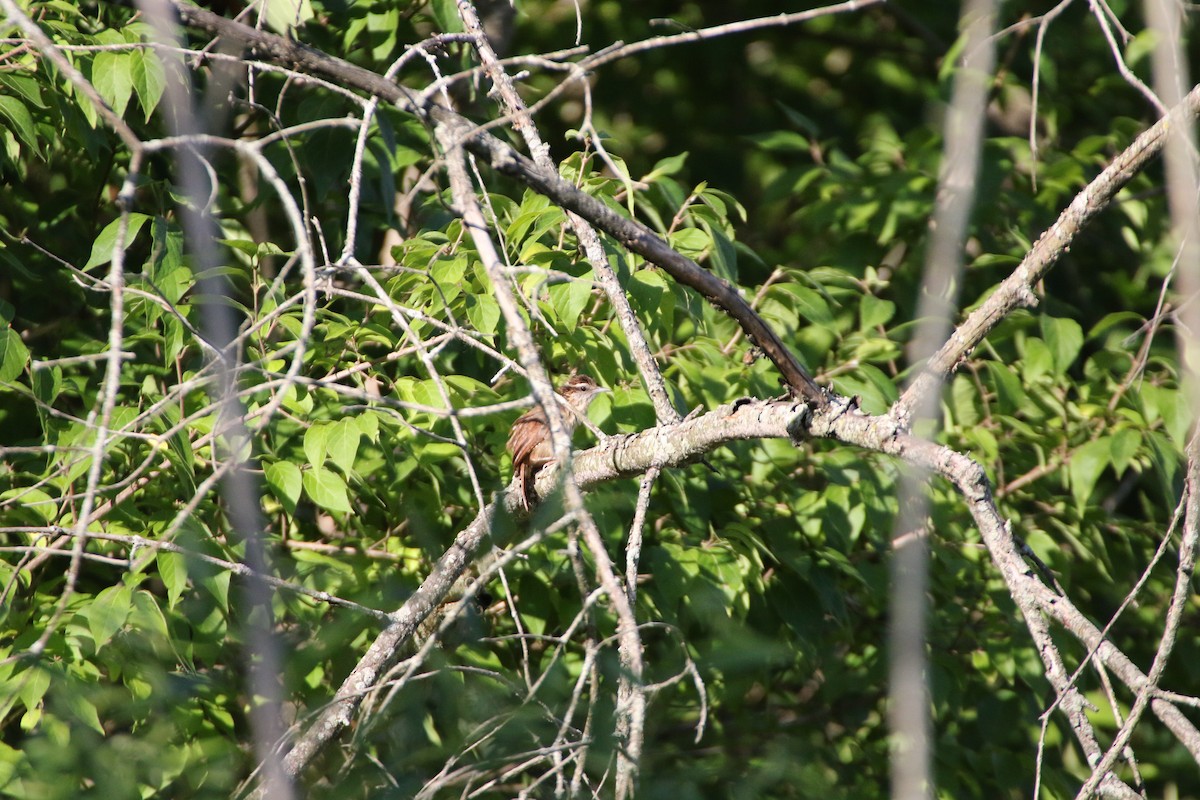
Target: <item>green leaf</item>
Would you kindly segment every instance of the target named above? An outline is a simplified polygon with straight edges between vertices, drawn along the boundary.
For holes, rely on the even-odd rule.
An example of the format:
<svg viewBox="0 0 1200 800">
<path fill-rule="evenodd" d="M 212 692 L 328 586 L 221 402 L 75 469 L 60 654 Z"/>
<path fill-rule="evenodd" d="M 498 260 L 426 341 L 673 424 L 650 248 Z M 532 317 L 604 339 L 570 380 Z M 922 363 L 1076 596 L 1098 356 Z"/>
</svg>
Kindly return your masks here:
<svg viewBox="0 0 1200 800">
<path fill-rule="evenodd" d="M 992 378 L 1001 412 L 1007 414 L 1012 414 L 1022 409 L 1028 400 L 1019 378 L 1010 366 L 1001 362 L 989 361 L 985 366 Z"/>
<path fill-rule="evenodd" d="M 783 103 L 777 101 L 776 104 L 794 126 L 815 138 L 820 135 L 820 129 L 817 123 L 813 119 Z"/>
<path fill-rule="evenodd" d="M 268 26 L 278 33 L 285 34 L 313 18 L 314 13 L 309 0 L 266 0 L 265 19 Z"/>
<path fill-rule="evenodd" d="M 23 372 L 29 360 L 29 352 L 18 334 L 11 327 L 5 327 L 0 333 L 0 382 L 12 382 Z"/>
<path fill-rule="evenodd" d="M 222 611 L 229 613 L 229 588 L 231 577 L 231 573 L 225 570 L 211 574 L 197 575 L 196 583 L 206 588 L 217 602 Z"/>
<path fill-rule="evenodd" d="M 491 295 L 481 293 L 468 295 L 466 301 L 468 319 L 476 330 L 483 335 L 491 336 L 496 332 L 501 316 L 499 305 Z"/>
<path fill-rule="evenodd" d="M 746 137 L 757 147 L 768 152 L 795 153 L 808 153 L 811 149 L 809 139 L 794 131 L 781 130 Z"/>
<path fill-rule="evenodd" d="M 50 671 L 33 663 L 30 668 L 18 674 L 8 686 L 19 687 L 18 693 L 23 704 L 28 711 L 39 707 L 51 684 L 51 676 Z"/>
<path fill-rule="evenodd" d="M 1053 369 L 1053 356 L 1050 349 L 1042 339 L 1034 338 L 1027 338 L 1023 344 L 1023 357 L 1019 363 L 1025 384 L 1028 385 L 1036 382 Z"/>
<path fill-rule="evenodd" d="M 330 423 L 321 422 L 312 424 L 304 435 L 303 449 L 310 465 L 320 468 L 324 463 L 328 449 L 328 444 L 331 428 Z"/>
<path fill-rule="evenodd" d="M 34 395 L 44 406 L 52 406 L 63 388 L 63 375 L 62 368 L 56 365 L 52 367 L 33 370 L 31 377 Z M 4 370 L 0 367 L 0 380 L 4 380 L 3 375 Z M 0 365 L 4 363 L 4 356 L 0 352 Z M 0 348 L 4 347 L 0 343 Z"/>
<path fill-rule="evenodd" d="M 357 426 L 359 431 L 362 436 L 366 437 L 369 442 L 378 442 L 379 430 L 379 416 L 377 412 L 367 411 L 352 418 Z"/>
<path fill-rule="evenodd" d="M 285 461 L 277 461 L 266 466 L 264 470 L 264 476 L 268 486 L 289 514 L 294 514 L 302 491 L 302 477 L 301 470 L 295 464 Z"/>
<path fill-rule="evenodd" d="M 833 323 L 833 316 L 825 299 L 818 292 L 795 283 L 783 283 L 772 287 L 772 295 L 777 293 L 789 296 L 780 300 L 790 303 L 797 313 L 806 321 L 811 324 L 829 325 Z"/>
<path fill-rule="evenodd" d="M 75 719 L 103 736 L 105 733 L 94 704 L 83 695 L 81 684 L 73 682 L 65 685 L 65 689 L 61 694 L 69 711 Z"/>
<path fill-rule="evenodd" d="M 170 632 L 158 598 L 150 592 L 143 589 L 133 592 L 133 607 L 129 620 L 129 624 L 140 632 L 146 634 L 152 634 L 159 642 L 166 643 L 170 637 Z"/>
<path fill-rule="evenodd" d="M 96 54 L 92 67 L 92 82 L 98 92 L 118 116 L 123 117 L 134 89 L 133 66 L 133 54 L 105 51 Z"/>
<path fill-rule="evenodd" d="M 631 218 L 635 216 L 635 209 L 636 193 L 633 181 L 626 162 L 620 157 L 614 154 L 610 153 L 609 163 L 616 172 L 623 185 L 626 196 L 626 208 Z M 612 197 L 612 190 L 607 190 L 607 195 Z"/>
<path fill-rule="evenodd" d="M 1060 375 L 1065 374 L 1078 355 L 1084 340 L 1082 328 L 1076 321 L 1064 318 L 1055 318 L 1043 316 L 1039 320 L 1043 338 L 1050 349 L 1056 373 Z"/>
<path fill-rule="evenodd" d="M 17 508 L 9 512 L 15 514 L 29 514 L 29 522 L 39 521 L 43 524 L 50 524 L 57 518 L 60 512 L 57 501 L 44 491 L 35 488 L 21 487 L 6 490 L 0 493 L 0 500 L 6 501 L 7 506 L 14 498 L 18 504 Z"/>
<path fill-rule="evenodd" d="M 883 371 L 872 365 L 860 365 L 853 373 L 834 378 L 835 387 L 843 394 L 861 396 L 863 409 L 869 413 L 876 414 L 884 414 L 897 397 L 898 392 L 894 383 Z"/>
<path fill-rule="evenodd" d="M 1141 444 L 1142 438 L 1138 431 L 1128 428 L 1123 428 L 1110 437 L 1111 447 L 1111 457 L 1114 470 L 1118 477 L 1123 474 L 1136 454 Z"/>
<path fill-rule="evenodd" d="M 20 140 L 34 153 L 41 155 L 33 119 L 25 104 L 16 98 L 0 93 L 0 114 L 10 123 L 9 127 Z"/>
<path fill-rule="evenodd" d="M 712 237 L 703 230 L 696 228 L 683 228 L 672 233 L 668 238 L 668 243 L 679 252 L 693 258 L 697 258 L 707 250 L 712 244 Z"/>
<path fill-rule="evenodd" d="M 689 155 L 686 151 L 667 157 L 658 161 L 650 172 L 643 177 L 641 181 L 648 184 L 653 183 L 660 178 L 677 174 L 682 170 Z"/>
<path fill-rule="evenodd" d="M 463 291 L 467 263 L 467 259 L 462 255 L 452 259 L 444 258 L 437 260 L 430 269 L 430 276 L 437 285 L 441 293 L 448 303 Z"/>
<path fill-rule="evenodd" d="M 165 74 L 162 64 L 156 52 L 152 50 L 139 50 L 131 54 L 131 74 L 133 86 L 145 115 L 145 121 L 149 121 L 160 100 L 166 85 Z"/>
<path fill-rule="evenodd" d="M 636 305 L 647 311 L 653 312 L 658 309 L 663 294 L 667 291 L 668 285 L 659 270 L 651 268 L 639 270 L 633 274 L 629 290 L 634 300 Z"/>
<path fill-rule="evenodd" d="M 592 287 L 591 280 L 592 272 L 588 271 L 585 275 L 565 283 L 552 286 L 549 291 L 551 303 L 560 322 L 565 326 L 568 331 L 574 331 L 577 325 L 579 317 L 591 298 Z"/>
<path fill-rule="evenodd" d="M 430 7 L 434 17 L 439 27 L 443 32 L 452 33 L 459 33 L 464 31 L 461 20 L 458 15 L 456 0 L 432 0 Z"/>
<path fill-rule="evenodd" d="M 121 222 L 119 217 L 107 225 L 100 233 L 93 244 L 90 256 L 82 269 L 87 270 L 111 261 Z M 131 212 L 128 216 L 128 228 L 122 249 L 127 250 L 131 245 L 142 227 L 151 217 L 145 214 Z"/>
<path fill-rule="evenodd" d="M 124 625 L 132 607 L 132 593 L 126 585 L 122 584 L 104 589 L 85 607 L 79 612 L 87 621 L 97 649 L 108 642 Z"/>
<path fill-rule="evenodd" d="M 1107 436 L 1086 443 L 1075 450 L 1071 457 L 1068 468 L 1072 492 L 1077 508 L 1082 511 L 1093 492 L 1096 483 L 1103 471 L 1112 462 L 1112 445 Z"/>
<path fill-rule="evenodd" d="M 897 309 L 894 302 L 876 297 L 872 295 L 864 295 L 860 304 L 860 330 L 870 331 L 886 324 L 892 317 Z"/>
<path fill-rule="evenodd" d="M 1088 333 L 1088 339 L 1097 339 L 1113 328 L 1121 328 L 1126 332 L 1138 329 L 1145 323 L 1145 319 L 1135 312 L 1123 310 L 1107 314 L 1096 323 Z M 1121 206 L 1124 210 L 1126 204 Z"/>
<path fill-rule="evenodd" d="M 187 587 L 188 579 L 187 567 L 185 557 L 181 554 L 160 549 L 157 553 L 156 559 L 159 575 L 167 591 L 169 607 L 173 609 Z"/>
<path fill-rule="evenodd" d="M 713 271 L 720 276 L 733 283 L 738 283 L 738 251 L 734 243 L 718 228 L 711 225 L 706 221 L 702 223 L 705 231 L 711 237 L 713 244 L 710 256 Z"/>
<path fill-rule="evenodd" d="M 305 491 L 314 502 L 327 510 L 337 513 L 349 513 L 351 509 L 348 498 L 347 486 L 341 476 L 329 469 L 321 467 L 303 473 L 303 483 Z"/>
<path fill-rule="evenodd" d="M 0 85 L 10 90 L 7 94 L 20 96 L 26 103 L 40 109 L 46 109 L 47 105 L 44 100 L 41 89 L 41 84 L 34 78 L 11 71 L 0 71 Z"/>
<path fill-rule="evenodd" d="M 1181 452 L 1186 448 L 1194 417 L 1194 410 L 1189 402 L 1186 391 L 1175 388 L 1146 385 L 1141 390 L 1166 425 L 1166 430 Z"/>
<path fill-rule="evenodd" d="M 970 428 L 978 424 L 980 420 L 980 415 L 976 406 L 977 394 L 974 384 L 968 377 L 961 375 L 956 375 L 951 384 L 950 406 L 956 425 L 963 428 Z"/>
<path fill-rule="evenodd" d="M 352 472 L 361 437 L 359 429 L 354 420 L 345 417 L 332 425 L 328 441 L 328 456 L 347 476 Z"/>
</svg>

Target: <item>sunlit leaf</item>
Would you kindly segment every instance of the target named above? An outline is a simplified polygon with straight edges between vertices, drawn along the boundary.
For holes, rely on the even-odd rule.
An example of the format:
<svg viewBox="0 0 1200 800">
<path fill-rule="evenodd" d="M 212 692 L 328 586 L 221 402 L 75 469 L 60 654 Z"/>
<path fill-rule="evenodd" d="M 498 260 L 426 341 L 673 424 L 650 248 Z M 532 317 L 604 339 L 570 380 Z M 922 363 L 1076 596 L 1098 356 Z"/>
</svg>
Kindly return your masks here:
<svg viewBox="0 0 1200 800">
<path fill-rule="evenodd" d="M 303 488 L 301 471 L 299 467 L 291 462 L 285 461 L 277 461 L 269 464 L 264 468 L 264 477 L 267 485 L 289 514 L 295 513 Z"/>
<path fill-rule="evenodd" d="M 303 484 L 306 494 L 318 505 L 330 511 L 337 513 L 349 513 L 351 509 L 349 502 L 348 490 L 345 481 L 336 473 L 323 467 L 320 467 L 303 472 Z"/>
<path fill-rule="evenodd" d="M 122 219 L 118 217 L 103 228 L 93 244 L 91 254 L 82 269 L 87 270 L 111 261 L 121 228 Z M 127 250 L 132 244 L 143 225 L 152 218 L 144 213 L 130 212 L 128 216 L 128 226 L 121 244 L 123 250 Z"/>
<path fill-rule="evenodd" d="M 92 82 L 98 92 L 119 117 L 123 117 L 134 90 L 133 66 L 135 59 L 141 60 L 136 54 L 105 51 L 96 54 L 92 67 Z"/>
<path fill-rule="evenodd" d="M 1078 508 L 1082 509 L 1092 494 L 1096 483 L 1102 472 L 1112 461 L 1113 453 L 1112 444 L 1107 436 L 1086 443 L 1079 447 L 1072 453 L 1069 465 L 1072 495 Z"/>
<path fill-rule="evenodd" d="M 348 475 L 353 471 L 355 458 L 357 453 L 361 436 L 358 426 L 353 419 L 345 418 L 334 423 L 331 427 L 327 444 L 329 457 L 341 470 L 344 474 Z"/>
<path fill-rule="evenodd" d="M 16 331 L 6 325 L 0 332 L 0 382 L 10 382 L 16 379 L 24 370 L 29 361 L 29 352 Z"/>
</svg>

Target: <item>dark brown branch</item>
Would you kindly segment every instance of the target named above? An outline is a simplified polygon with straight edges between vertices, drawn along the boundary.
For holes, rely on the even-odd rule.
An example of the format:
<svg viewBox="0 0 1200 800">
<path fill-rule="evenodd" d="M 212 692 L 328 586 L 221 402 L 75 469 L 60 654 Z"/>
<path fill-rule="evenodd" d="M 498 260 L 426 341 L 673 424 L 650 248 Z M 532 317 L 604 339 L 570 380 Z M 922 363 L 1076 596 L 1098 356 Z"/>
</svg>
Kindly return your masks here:
<svg viewBox="0 0 1200 800">
<path fill-rule="evenodd" d="M 518 180 L 562 207 L 579 215 L 614 238 L 629 250 L 660 267 L 679 282 L 695 290 L 736 320 L 751 341 L 759 346 L 780 371 L 787 385 L 797 397 L 818 405 L 826 404 L 826 395 L 814 382 L 794 355 L 733 286 L 673 249 L 660 237 L 640 222 L 624 217 L 596 198 L 580 191 L 556 174 L 542 171 L 529 159 L 494 137 L 471 134 L 475 126 L 459 116 L 453 123 L 466 148 L 489 163 L 499 172 Z M 438 114 L 450 114 L 439 109 Z"/>
<path fill-rule="evenodd" d="M 647 226 L 624 217 L 555 174 L 539 169 L 533 161 L 455 112 L 436 105 L 421 105 L 414 94 L 384 77 L 291 40 L 254 29 L 199 8 L 175 4 L 185 24 L 229 39 L 246 47 L 251 54 L 294 67 L 298 70 L 335 79 L 341 84 L 374 94 L 429 122 L 441 123 L 468 150 L 501 173 L 517 180 L 583 218 L 692 289 L 734 318 L 752 342 L 776 365 L 793 394 L 819 407 L 827 403 L 826 395 L 775 332 L 757 314 L 733 286 L 673 249 Z"/>
</svg>

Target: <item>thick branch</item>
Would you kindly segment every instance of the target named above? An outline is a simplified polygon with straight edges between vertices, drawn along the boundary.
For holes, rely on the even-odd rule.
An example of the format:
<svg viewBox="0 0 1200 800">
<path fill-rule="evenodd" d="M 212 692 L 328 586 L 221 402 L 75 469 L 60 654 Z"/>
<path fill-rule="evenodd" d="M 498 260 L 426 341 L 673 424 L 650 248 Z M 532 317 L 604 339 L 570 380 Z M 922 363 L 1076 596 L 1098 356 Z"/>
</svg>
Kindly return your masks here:
<svg viewBox="0 0 1200 800">
<path fill-rule="evenodd" d="M 939 474 L 951 481 L 964 497 L 999 570 L 1027 621 L 1044 614 L 1056 620 L 1088 647 L 1129 687 L 1136 692 L 1147 684 L 1147 677 L 1070 602 L 1043 584 L 1027 566 L 1008 527 L 995 508 L 985 472 L 975 461 L 948 448 L 906 435 L 894 419 L 865 415 L 847 406 L 820 410 L 814 415 L 805 404 L 747 399 L 723 406 L 697 418 L 628 435 L 610 437 L 589 450 L 576 454 L 571 464 L 580 489 L 587 489 L 614 479 L 638 475 L 652 467 L 665 468 L 692 463 L 711 450 L 730 441 L 769 438 L 801 439 L 810 435 L 827 437 L 895 456 Z M 295 776 L 327 744 L 349 726 L 362 698 L 399 657 L 399 652 L 423 620 L 440 603 L 475 556 L 491 528 L 497 505 L 489 505 L 456 539 L 414 595 L 392 617 L 393 623 L 385 629 L 343 684 L 328 708 L 298 741 L 284 761 L 289 774 Z M 1200 733 L 1172 703 L 1156 699 L 1150 708 L 1200 761 Z M 539 493 L 549 492 L 557 483 L 552 466 L 541 471 L 536 482 Z M 510 492 L 499 499 L 510 513 L 518 513 L 518 498 Z M 1069 687 L 1055 686 L 1061 691 L 1073 692 Z"/>
<path fill-rule="evenodd" d="M 721 407 L 702 417 L 636 434 L 610 438 L 597 447 L 578 455 L 573 463 L 580 488 L 587 488 L 618 477 L 638 474 L 653 466 L 674 466 L 692 461 L 724 442 L 742 439 L 788 436 L 801 433 L 807 409 L 803 405 L 756 401 L 746 401 Z M 284 767 L 288 775 L 295 778 L 323 748 L 350 726 L 364 697 L 397 661 L 404 647 L 427 616 L 436 609 L 473 560 L 492 529 L 497 506 L 495 502 L 483 509 L 438 561 L 420 587 L 391 617 L 392 623 L 382 631 L 345 681 L 320 717 L 300 737 L 284 759 Z M 549 492 L 556 483 L 553 469 L 543 469 L 537 481 L 539 492 Z M 510 513 L 520 512 L 517 494 L 509 493 L 499 499 Z"/>
</svg>

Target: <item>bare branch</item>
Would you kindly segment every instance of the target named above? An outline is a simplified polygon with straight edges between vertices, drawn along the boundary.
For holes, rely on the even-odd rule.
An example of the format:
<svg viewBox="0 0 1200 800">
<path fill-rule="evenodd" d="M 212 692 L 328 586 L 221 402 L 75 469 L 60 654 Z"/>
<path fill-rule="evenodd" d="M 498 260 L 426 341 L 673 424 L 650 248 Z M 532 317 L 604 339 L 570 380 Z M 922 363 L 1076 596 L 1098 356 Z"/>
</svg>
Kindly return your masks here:
<svg viewBox="0 0 1200 800">
<path fill-rule="evenodd" d="M 957 310 L 957 289 L 963 269 L 963 248 L 975 199 L 975 187 L 983 141 L 988 91 L 994 66 L 995 3 L 990 0 L 966 0 L 959 15 L 966 58 L 956 74 L 944 129 L 944 154 L 939 176 L 931 232 L 917 312 L 917 330 L 908 348 L 910 363 L 921 363 L 944 342 Z M 889 637 L 889 720 L 894 740 L 891 757 L 892 797 L 898 800 L 919 800 L 933 796 L 931 728 L 928 681 L 927 636 L 928 545 L 924 534 L 929 499 L 923 490 L 928 476 L 921 470 L 906 470 L 899 488 L 899 512 L 895 520 L 892 541 Z M 935 419 L 939 392 L 931 391 L 909 412 L 917 423 Z"/>
<path fill-rule="evenodd" d="M 1140 135 L 1076 196 L 1051 227 L 1044 232 L 1011 275 L 955 329 L 946 342 L 930 360 L 923 372 L 902 395 L 891 413 L 904 420 L 921 397 L 935 389 L 1009 313 L 1019 307 L 1033 307 L 1039 302 L 1032 289 L 1055 264 L 1083 227 L 1104 209 L 1120 189 L 1134 177 L 1164 147 L 1167 132 L 1175 125 L 1185 125 L 1200 112 L 1200 86 L 1196 86 L 1172 112 Z"/>
<path fill-rule="evenodd" d="M 204 10 L 184 5 L 175 6 L 185 23 L 232 39 L 273 59 L 334 78 L 397 104 L 401 108 L 443 127 L 443 135 L 487 162 L 497 171 L 518 180 L 609 234 L 624 246 L 657 265 L 731 315 L 780 370 L 786 385 L 799 396 L 817 405 L 826 403 L 824 392 L 774 331 L 766 326 L 732 285 L 675 251 L 645 225 L 622 216 L 561 178 L 556 172 L 548 172 L 495 137 L 481 131 L 464 117 L 440 105 L 417 105 L 412 93 L 383 77 L 293 41 L 257 31 Z"/>
<path fill-rule="evenodd" d="M 676 422 L 680 417 L 671 402 L 662 377 L 628 299 L 606 254 L 595 229 L 579 216 L 570 213 L 569 220 L 584 249 L 586 255 L 617 316 L 648 393 L 655 407 L 659 422 Z M 466 30 L 473 35 L 475 48 L 507 111 L 516 120 L 514 127 L 523 137 L 535 163 L 545 172 L 556 172 L 549 154 L 549 147 L 543 142 L 530 114 L 488 41 L 472 4 L 463 0 L 458 7 Z"/>
<path fill-rule="evenodd" d="M 884 2 L 884 0 L 848 0 L 844 2 L 799 12 L 783 13 L 773 16 L 735 22 L 702 29 L 690 30 L 679 34 L 655 37 L 628 45 L 620 45 L 604 51 L 585 61 L 586 68 L 591 69 L 646 51 L 682 44 L 693 43 L 720 37 L 773 27 L 789 26 L 822 17 L 861 10 Z"/>
</svg>

